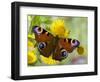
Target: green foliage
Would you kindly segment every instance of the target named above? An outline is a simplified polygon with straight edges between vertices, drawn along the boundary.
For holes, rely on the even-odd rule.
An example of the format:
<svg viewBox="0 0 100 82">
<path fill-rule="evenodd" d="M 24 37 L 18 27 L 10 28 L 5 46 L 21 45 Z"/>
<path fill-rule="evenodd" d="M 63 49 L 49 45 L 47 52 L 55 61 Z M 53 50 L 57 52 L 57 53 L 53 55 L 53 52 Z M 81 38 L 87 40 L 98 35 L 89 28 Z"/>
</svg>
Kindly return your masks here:
<svg viewBox="0 0 100 82">
<path fill-rule="evenodd" d="M 34 26 L 41 26 L 43 24 L 46 26 L 44 27 L 48 29 L 48 26 L 51 22 L 51 17 L 49 16 L 30 16 L 32 19 L 31 24 L 29 28 L 29 32 L 27 33 L 31 34 L 32 32 L 31 31 Z"/>
</svg>

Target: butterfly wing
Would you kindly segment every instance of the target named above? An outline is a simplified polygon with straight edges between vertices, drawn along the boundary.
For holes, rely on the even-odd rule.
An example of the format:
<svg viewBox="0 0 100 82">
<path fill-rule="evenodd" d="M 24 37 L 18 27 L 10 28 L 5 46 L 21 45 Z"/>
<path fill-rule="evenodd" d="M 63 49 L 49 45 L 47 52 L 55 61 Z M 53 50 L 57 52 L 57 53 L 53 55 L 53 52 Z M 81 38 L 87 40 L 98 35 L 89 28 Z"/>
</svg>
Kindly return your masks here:
<svg viewBox="0 0 100 82">
<path fill-rule="evenodd" d="M 62 47 L 67 50 L 68 53 L 71 53 L 74 49 L 80 45 L 80 42 L 78 40 L 74 39 L 66 38 L 68 39 L 60 39 L 59 42 L 60 47 Z"/>
<path fill-rule="evenodd" d="M 38 26 L 35 26 L 33 29 L 34 34 L 35 32 L 35 38 L 38 44 L 38 48 L 40 52 L 43 56 L 48 57 L 51 55 L 52 52 L 53 54 L 52 58 L 56 60 L 59 60 L 60 61 L 64 59 L 68 56 L 68 53 L 71 53 L 75 48 L 79 46 L 80 42 L 78 40 L 67 38 L 68 39 L 60 38 L 55 37 L 54 39 L 53 35 L 48 32 L 44 29 Z"/>
<path fill-rule="evenodd" d="M 46 57 L 49 57 L 54 49 L 54 46 L 55 42 L 54 44 L 54 39 L 53 35 L 48 32 L 44 29 L 38 26 L 35 26 L 33 29 L 34 34 L 35 32 L 35 38 L 38 44 L 38 48 L 41 54 Z"/>
<path fill-rule="evenodd" d="M 65 59 L 68 55 L 68 53 L 71 53 L 75 48 L 79 46 L 80 42 L 78 40 L 67 38 L 68 39 L 60 38 L 57 43 L 55 50 L 53 54 L 53 59 L 61 61 L 61 60 Z"/>
</svg>

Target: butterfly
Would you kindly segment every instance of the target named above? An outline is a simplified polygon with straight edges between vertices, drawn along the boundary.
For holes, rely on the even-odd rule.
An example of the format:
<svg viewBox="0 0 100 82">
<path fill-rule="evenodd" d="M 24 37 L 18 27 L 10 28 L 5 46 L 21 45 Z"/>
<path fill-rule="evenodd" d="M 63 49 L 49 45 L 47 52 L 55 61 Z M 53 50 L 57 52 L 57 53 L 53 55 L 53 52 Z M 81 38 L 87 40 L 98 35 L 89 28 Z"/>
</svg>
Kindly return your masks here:
<svg viewBox="0 0 100 82">
<path fill-rule="evenodd" d="M 56 36 L 57 37 L 52 36 L 54 35 L 50 33 L 44 29 L 38 26 L 34 26 L 32 30 L 32 31 L 35 35 L 35 40 L 36 40 L 38 45 L 37 46 L 39 51 L 43 56 L 48 57 L 52 54 L 52 58 L 56 60 L 61 61 L 66 58 L 68 57 L 68 53 L 74 52 L 72 51 L 80 45 L 80 42 L 78 40 L 69 38 L 60 38 Z"/>
</svg>

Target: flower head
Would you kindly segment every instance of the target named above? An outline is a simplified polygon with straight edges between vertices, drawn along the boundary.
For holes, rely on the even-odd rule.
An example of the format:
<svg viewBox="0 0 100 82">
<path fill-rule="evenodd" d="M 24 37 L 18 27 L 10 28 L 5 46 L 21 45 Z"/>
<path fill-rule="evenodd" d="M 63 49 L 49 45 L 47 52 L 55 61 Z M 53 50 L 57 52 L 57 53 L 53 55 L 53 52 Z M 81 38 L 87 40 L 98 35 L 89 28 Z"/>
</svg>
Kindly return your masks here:
<svg viewBox="0 0 100 82">
<path fill-rule="evenodd" d="M 48 57 L 45 57 L 41 55 L 40 56 L 43 63 L 51 65 L 55 64 L 59 64 L 60 62 L 56 60 L 52 59 L 52 55 Z"/>
<path fill-rule="evenodd" d="M 77 51 L 79 55 L 83 55 L 84 51 L 84 47 L 80 46 L 77 48 Z"/>
<path fill-rule="evenodd" d="M 28 57 L 27 55 L 28 59 L 28 64 L 33 64 L 37 61 L 37 57 L 35 53 L 35 46 L 34 45 L 36 44 L 29 39 L 28 40 Z M 30 38 L 29 35 L 28 38 Z"/>
<path fill-rule="evenodd" d="M 33 47 L 35 45 L 30 41 L 28 39 L 28 47 Z"/>
<path fill-rule="evenodd" d="M 35 39 L 35 35 L 33 34 L 28 34 L 28 38 Z"/>
<path fill-rule="evenodd" d="M 35 53 L 32 51 L 28 51 L 28 64 L 33 64 L 37 61 L 37 57 Z"/>
<path fill-rule="evenodd" d="M 35 37 L 33 33 L 33 35 L 29 34 L 28 35 L 28 50 L 33 50 L 35 47 L 36 41 L 34 39 Z"/>
<path fill-rule="evenodd" d="M 65 25 L 64 20 L 57 19 L 56 21 L 55 19 L 51 25 L 50 29 L 54 36 L 63 37 L 64 37 L 68 36 L 69 32 L 69 30 L 65 28 Z"/>
</svg>

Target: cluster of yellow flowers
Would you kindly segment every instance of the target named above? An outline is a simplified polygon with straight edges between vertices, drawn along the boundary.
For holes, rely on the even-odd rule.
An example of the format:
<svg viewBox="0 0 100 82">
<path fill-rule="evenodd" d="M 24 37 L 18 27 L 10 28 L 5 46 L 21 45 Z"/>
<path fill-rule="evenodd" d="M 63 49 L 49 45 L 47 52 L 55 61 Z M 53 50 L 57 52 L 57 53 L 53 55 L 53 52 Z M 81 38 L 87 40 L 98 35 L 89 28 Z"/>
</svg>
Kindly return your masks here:
<svg viewBox="0 0 100 82">
<path fill-rule="evenodd" d="M 65 25 L 64 20 L 58 19 L 56 19 L 56 21 L 55 19 L 51 25 L 50 29 L 52 33 L 54 36 L 63 37 L 68 37 L 68 36 L 70 32 L 68 28 L 66 27 L 65 29 Z"/>
<path fill-rule="evenodd" d="M 33 64 L 37 61 L 37 57 L 34 51 L 35 48 L 34 47 L 33 41 L 32 43 L 29 39 L 28 41 L 28 64 Z M 28 38 L 35 38 L 31 35 L 28 35 Z"/>
<path fill-rule="evenodd" d="M 28 51 L 28 64 L 33 64 L 37 61 L 37 57 L 35 53 L 33 52 L 35 51 Z"/>
<path fill-rule="evenodd" d="M 46 64 L 52 64 L 50 65 L 55 64 L 59 64 L 59 61 L 52 59 L 52 55 L 48 57 L 48 58 L 41 55 L 40 56 L 42 61 Z"/>
</svg>

